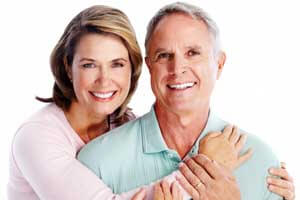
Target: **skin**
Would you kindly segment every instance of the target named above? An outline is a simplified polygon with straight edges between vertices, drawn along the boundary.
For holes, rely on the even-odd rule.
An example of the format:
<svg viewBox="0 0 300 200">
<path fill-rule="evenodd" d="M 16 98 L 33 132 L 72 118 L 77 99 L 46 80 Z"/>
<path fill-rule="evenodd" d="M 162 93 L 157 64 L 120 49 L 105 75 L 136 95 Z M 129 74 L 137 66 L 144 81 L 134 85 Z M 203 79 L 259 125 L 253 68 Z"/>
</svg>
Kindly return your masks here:
<svg viewBox="0 0 300 200">
<path fill-rule="evenodd" d="M 177 151 L 182 158 L 186 155 L 198 137 L 205 125 L 208 117 L 210 98 L 217 79 L 219 78 L 223 68 L 225 60 L 225 53 L 220 52 L 215 56 L 212 37 L 207 28 L 204 22 L 194 19 L 189 16 L 181 14 L 172 14 L 163 18 L 159 23 L 154 31 L 149 43 L 148 48 L 149 56 L 145 59 L 151 75 L 151 83 L 153 92 L 156 97 L 155 109 L 162 134 L 168 147 Z M 240 199 L 240 194 L 239 189 L 233 175 L 226 168 L 215 165 L 216 163 L 200 156 L 189 160 L 180 167 L 181 172 L 191 185 L 195 192 L 191 193 L 194 199 Z M 191 83 L 191 87 L 173 89 L 174 84 L 182 84 L 185 83 Z M 199 187 L 200 181 L 204 184 L 210 187 Z M 182 182 L 183 178 L 178 180 Z"/>
<path fill-rule="evenodd" d="M 73 81 L 73 86 L 77 100 L 72 101 L 69 111 L 65 112 L 67 118 L 74 130 L 81 138 L 86 143 L 92 139 L 104 133 L 108 130 L 108 125 L 106 120 L 108 115 L 112 113 L 123 103 L 127 96 L 129 91 L 131 72 L 131 66 L 127 49 L 119 38 L 113 35 L 87 34 L 82 37 L 77 45 L 73 62 L 71 68 L 68 72 L 69 78 Z M 100 98 L 95 96 L 95 93 L 99 93 L 106 94 L 113 91 L 113 96 L 109 98 Z"/>
<path fill-rule="evenodd" d="M 131 70 L 128 53 L 127 49 L 120 40 L 116 37 L 108 35 L 89 34 L 82 37 L 77 45 L 71 69 L 68 73 L 70 79 L 72 80 L 77 100 L 72 102 L 71 106 L 69 111 L 65 113 L 68 120 L 75 131 L 76 131 L 83 141 L 88 142 L 92 139 L 106 132 L 108 127 L 105 118 L 123 103 L 129 91 Z M 202 93 L 198 93 L 194 94 L 188 98 L 171 94 L 164 88 L 159 85 L 155 88 L 163 96 L 171 95 L 172 101 L 165 103 L 164 98 L 160 105 L 170 109 L 173 107 L 168 107 L 169 103 L 176 107 L 175 114 L 184 110 L 188 117 L 189 109 L 181 102 L 187 101 L 194 97 L 200 97 Z M 169 185 L 162 182 L 155 186 L 155 191 L 154 195 L 156 200 L 157 199 L 183 199 L 176 184 Z M 117 91 L 113 98 L 108 101 L 99 101 L 89 92 L 108 92 L 111 91 Z M 135 200 L 143 199 L 147 193 L 142 189 L 132 198 Z M 213 69 L 207 71 L 212 75 L 218 77 L 221 69 L 215 71 Z M 198 81 L 195 71 L 186 80 L 192 79 Z M 208 139 L 203 143 L 212 143 L 217 140 Z M 210 93 L 210 87 L 205 90 Z M 205 151 L 209 156 L 209 149 Z M 187 122 L 178 118 L 178 121 Z M 174 72 L 171 65 L 171 70 L 168 71 Z M 211 79 L 206 81 L 211 83 Z M 173 80 L 181 80 L 176 78 Z M 174 70 L 177 70 L 176 65 Z M 205 105 L 205 100 L 202 104 Z M 156 73 L 154 69 L 154 74 Z"/>
<path fill-rule="evenodd" d="M 295 198 L 295 188 L 293 179 L 289 174 L 286 169 L 286 164 L 282 162 L 281 164 L 281 168 L 271 168 L 269 171 L 270 175 L 279 177 L 281 178 L 276 178 L 269 176 L 267 179 L 268 186 L 269 190 L 279 195 L 284 197 L 284 199 L 289 200 L 294 200 Z"/>
<path fill-rule="evenodd" d="M 245 153 L 241 155 L 240 153 L 245 143 L 247 138 L 247 134 L 241 134 L 236 126 L 229 125 L 221 132 L 214 132 L 210 133 L 200 141 L 199 148 L 199 154 L 203 154 L 212 160 L 216 161 L 221 165 L 232 171 L 237 168 L 243 163 L 247 161 L 252 155 L 253 151 L 252 149 L 248 149 Z"/>
<path fill-rule="evenodd" d="M 178 176 L 177 179 L 191 195 L 194 200 L 218 200 L 241 199 L 241 197 L 238 185 L 231 171 L 221 166 L 215 161 L 211 160 L 203 154 L 198 154 L 198 155 L 190 159 L 185 162 L 180 166 L 180 170 L 183 176 Z M 200 168 L 197 166 L 202 166 Z"/>
<path fill-rule="evenodd" d="M 186 155 L 203 129 L 208 117 L 209 105 L 211 95 L 216 82 L 219 78 L 222 72 L 226 58 L 225 53 L 221 51 L 215 54 L 214 43 L 213 39 L 206 26 L 203 22 L 182 14 L 172 14 L 163 18 L 159 23 L 153 33 L 147 47 L 149 53 L 145 60 L 151 75 L 151 84 L 153 92 L 156 97 L 155 109 L 159 124 L 165 141 L 169 148 L 177 151 L 182 158 Z M 236 127 L 227 127 L 223 135 L 219 132 L 206 136 L 201 143 L 200 153 L 204 153 L 222 164 L 215 166 L 217 163 L 201 165 L 196 158 L 195 162 L 185 162 L 180 169 L 186 181 L 179 179 L 179 181 L 186 190 L 190 192 L 195 199 L 199 199 L 201 194 L 205 195 L 200 199 L 240 199 L 239 189 L 231 172 L 233 170 L 251 157 L 252 151 L 250 148 L 245 154 L 241 155 L 239 153 L 246 140 L 246 135 L 240 135 Z M 289 197 L 294 196 L 293 185 L 287 175 L 281 175 L 285 181 L 279 181 L 269 180 L 269 184 L 275 182 L 278 184 L 276 189 L 273 187 L 277 184 L 270 185 L 269 189 L 274 192 L 285 197 Z M 210 189 L 204 192 L 202 187 L 195 188 L 195 179 L 199 184 L 199 179 L 203 176 L 209 177 L 202 182 L 210 186 Z M 180 90 L 174 90 L 170 86 L 183 83 L 195 83 L 191 88 Z M 215 171 L 218 175 L 223 173 L 224 177 L 217 180 L 210 174 L 206 172 L 209 170 Z M 279 188 L 279 184 L 286 187 L 283 192 L 283 188 Z M 224 184 L 227 187 L 219 187 Z M 199 169 L 202 173 L 198 174 Z"/>
<path fill-rule="evenodd" d="M 214 52 L 212 38 L 205 25 L 202 21 L 193 20 L 192 18 L 181 14 L 173 14 L 162 19 L 155 29 L 149 42 L 148 49 L 149 54 L 146 58 L 146 62 L 151 75 L 151 83 L 153 92 L 156 97 L 155 109 L 161 130 L 164 138 L 169 148 L 176 150 L 182 159 L 190 149 L 204 127 L 208 116 L 210 97 L 216 81 L 220 77 L 225 61 L 225 54 L 221 51 L 216 58 Z M 176 90 L 170 89 L 170 85 L 181 83 L 194 83 L 193 87 L 182 90 Z M 178 27 L 185 27 L 184 29 Z"/>
</svg>

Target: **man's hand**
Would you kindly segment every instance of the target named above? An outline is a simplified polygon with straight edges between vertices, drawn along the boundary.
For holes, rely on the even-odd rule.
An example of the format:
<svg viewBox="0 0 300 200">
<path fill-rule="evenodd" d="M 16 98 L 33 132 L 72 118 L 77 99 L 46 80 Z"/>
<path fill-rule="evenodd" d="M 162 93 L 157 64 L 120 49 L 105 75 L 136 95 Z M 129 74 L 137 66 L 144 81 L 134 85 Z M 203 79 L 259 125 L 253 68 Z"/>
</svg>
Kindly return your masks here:
<svg viewBox="0 0 300 200">
<path fill-rule="evenodd" d="M 180 164 L 182 165 L 179 168 L 182 175 L 178 176 L 177 179 L 183 188 L 192 196 L 193 200 L 240 200 L 241 198 L 239 189 L 235 178 L 228 169 L 225 168 L 213 161 L 206 157 L 205 155 L 200 154 Z"/>
<path fill-rule="evenodd" d="M 246 141 L 247 135 L 245 134 L 240 134 L 238 128 L 235 126 L 229 125 L 221 132 L 212 132 L 207 135 L 200 141 L 198 154 L 205 154 L 209 158 L 216 161 L 220 164 L 226 167 L 231 170 L 233 170 L 239 166 L 250 158 L 252 154 L 252 149 L 248 149 L 248 151 L 240 156 L 240 152 L 244 145 Z"/>
</svg>

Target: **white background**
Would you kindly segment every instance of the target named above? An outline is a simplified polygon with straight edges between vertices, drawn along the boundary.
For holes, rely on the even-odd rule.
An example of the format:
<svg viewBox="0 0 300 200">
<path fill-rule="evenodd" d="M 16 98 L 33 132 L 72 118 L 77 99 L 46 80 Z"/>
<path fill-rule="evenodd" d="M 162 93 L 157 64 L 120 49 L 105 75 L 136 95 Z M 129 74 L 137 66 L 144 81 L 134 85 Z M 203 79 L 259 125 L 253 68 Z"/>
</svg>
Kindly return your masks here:
<svg viewBox="0 0 300 200">
<path fill-rule="evenodd" d="M 300 83 L 299 75 L 300 19 L 299 5 L 296 0 L 276 1 L 259 0 L 245 1 L 190 0 L 189 2 L 197 5 L 205 9 L 219 25 L 224 49 L 227 54 L 227 60 L 222 77 L 218 82 L 212 100 L 212 109 L 222 118 L 235 124 L 247 131 L 258 135 L 271 146 L 280 159 L 286 162 L 290 174 L 294 177 L 297 189 L 299 189 L 300 170 L 299 152 L 299 132 L 300 97 L 299 93 Z M 43 105 L 34 99 L 35 95 L 48 98 L 51 94 L 53 81 L 49 65 L 49 55 L 69 21 L 78 13 L 85 8 L 95 4 L 104 4 L 119 8 L 129 16 L 135 29 L 142 49 L 147 23 L 154 13 L 162 6 L 173 1 L 135 1 L 131 0 L 91 1 L 20 1 L 1 1 L 0 10 L 0 91 L 1 95 L 0 122 L 1 126 L 0 141 L 0 155 L 1 161 L 0 168 L 0 199 L 6 199 L 5 191 L 8 175 L 8 154 L 11 140 L 19 125 L 29 116 Z M 144 65 L 138 89 L 130 105 L 139 116 L 148 111 L 154 99 L 150 88 L 148 72 Z M 255 174 L 255 169 L 249 173 Z"/>
</svg>

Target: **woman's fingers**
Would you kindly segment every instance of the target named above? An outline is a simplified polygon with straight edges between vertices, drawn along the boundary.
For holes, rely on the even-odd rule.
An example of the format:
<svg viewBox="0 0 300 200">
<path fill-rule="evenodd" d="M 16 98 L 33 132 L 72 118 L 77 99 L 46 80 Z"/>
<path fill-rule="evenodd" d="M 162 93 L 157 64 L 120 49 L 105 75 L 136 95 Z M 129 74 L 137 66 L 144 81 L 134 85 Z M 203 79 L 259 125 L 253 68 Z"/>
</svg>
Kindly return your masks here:
<svg viewBox="0 0 300 200">
<path fill-rule="evenodd" d="M 269 190 L 279 195 L 284 197 L 284 199 L 289 200 L 294 200 L 295 198 L 295 187 L 293 181 L 293 179 L 289 174 L 286 169 L 285 163 L 281 163 L 281 168 L 270 168 L 269 172 L 270 172 L 271 175 L 278 176 L 276 177 L 268 177 L 267 180 L 269 187 L 268 185 Z"/>
<path fill-rule="evenodd" d="M 283 188 L 273 185 L 269 185 L 268 187 L 270 191 L 275 193 L 283 197 L 284 197 L 285 200 L 294 200 L 295 198 L 295 193 L 293 191 Z"/>
<path fill-rule="evenodd" d="M 235 126 L 233 126 L 232 132 L 229 137 L 229 143 L 230 141 L 233 145 L 234 144 L 238 141 L 240 134 L 238 128 Z"/>
<path fill-rule="evenodd" d="M 198 190 L 201 182 L 199 179 L 193 172 L 185 163 L 181 163 L 179 169 L 182 174 L 185 178 L 194 188 Z M 203 183 L 202 185 L 204 186 Z"/>
<path fill-rule="evenodd" d="M 253 149 L 251 148 L 249 148 L 245 153 L 238 157 L 237 163 L 236 167 L 240 166 L 240 165 L 250 159 L 253 153 Z"/>
<path fill-rule="evenodd" d="M 163 190 L 161 186 L 161 185 L 160 181 L 159 183 L 155 184 L 154 189 L 154 198 L 152 199 L 157 200 L 164 200 L 164 195 Z"/>
<path fill-rule="evenodd" d="M 142 188 L 143 189 L 141 189 L 133 196 L 131 200 L 144 200 L 146 196 L 146 190 Z"/>
<path fill-rule="evenodd" d="M 180 175 L 176 175 L 176 179 L 185 191 L 193 198 L 191 199 L 199 199 L 199 195 L 198 192 L 188 181 L 181 173 Z"/>
<path fill-rule="evenodd" d="M 198 184 L 199 180 L 203 183 L 207 185 L 210 183 L 211 178 L 204 168 L 200 165 L 199 164 L 201 163 L 197 163 L 198 161 L 197 156 L 196 156 L 193 158 L 189 159 L 186 161 L 185 162 L 188 167 L 197 178 L 195 178 L 196 183 Z M 195 186 L 194 184 L 193 186 Z"/>
<path fill-rule="evenodd" d="M 273 177 L 268 177 L 267 180 L 268 184 L 276 186 L 281 188 L 286 189 L 292 190 L 293 188 L 293 184 L 289 181 Z"/>
<path fill-rule="evenodd" d="M 209 132 L 209 134 L 208 132 L 206 136 L 205 134 L 205 137 L 202 139 L 206 139 L 216 137 L 222 134 L 222 132 Z"/>
<path fill-rule="evenodd" d="M 199 177 L 201 180 L 205 185 L 210 184 L 212 178 L 218 178 L 223 176 L 223 175 L 218 168 L 217 163 L 216 161 L 212 162 L 208 157 L 203 154 L 199 154 L 194 157 L 193 158 L 199 166 L 201 166 L 202 169 L 204 169 L 204 171 L 201 176 L 201 177 Z M 201 179 L 202 176 L 203 178 L 205 174 L 209 178 L 205 177 L 205 179 Z"/>
<path fill-rule="evenodd" d="M 183 196 L 181 192 L 180 191 L 177 181 L 174 181 L 171 186 L 171 191 L 173 200 L 183 200 Z"/>
<path fill-rule="evenodd" d="M 284 162 L 280 162 L 281 167 L 282 169 L 286 169 L 286 163 Z"/>
<path fill-rule="evenodd" d="M 237 153 L 241 153 L 240 152 L 246 142 L 247 138 L 247 134 L 241 134 L 239 137 L 239 138 L 235 144 L 235 148 L 237 152 Z"/>
<path fill-rule="evenodd" d="M 293 182 L 293 178 L 289 175 L 286 169 L 282 168 L 270 168 L 269 172 L 271 175 L 278 176 L 283 179 L 286 180 Z"/>
<path fill-rule="evenodd" d="M 170 190 L 170 186 L 168 182 L 164 180 L 161 182 L 162 189 L 164 196 L 164 200 L 172 200 L 172 195 Z"/>
<path fill-rule="evenodd" d="M 229 125 L 225 127 L 223 131 L 224 136 L 226 139 L 230 139 L 229 138 L 232 132 L 233 128 L 233 126 L 231 125 Z"/>
<path fill-rule="evenodd" d="M 173 182 L 171 186 L 170 185 L 167 181 L 163 180 L 162 181 L 156 184 L 155 183 L 154 190 L 154 200 L 181 200 L 183 199 L 183 195 L 181 193 L 176 181 Z"/>
</svg>

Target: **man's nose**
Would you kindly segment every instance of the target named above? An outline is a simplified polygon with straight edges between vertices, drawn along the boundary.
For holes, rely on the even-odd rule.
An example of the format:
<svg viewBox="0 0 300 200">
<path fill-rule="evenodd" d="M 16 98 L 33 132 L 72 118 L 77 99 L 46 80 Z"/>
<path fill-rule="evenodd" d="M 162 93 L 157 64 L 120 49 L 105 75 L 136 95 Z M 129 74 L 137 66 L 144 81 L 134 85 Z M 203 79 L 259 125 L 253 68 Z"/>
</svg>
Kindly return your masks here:
<svg viewBox="0 0 300 200">
<path fill-rule="evenodd" d="M 173 58 L 172 62 L 170 64 L 168 69 L 169 73 L 174 75 L 175 74 L 180 74 L 185 73 L 187 69 L 188 63 L 186 59 L 187 58 L 183 58 L 185 57 L 180 55 L 175 55 Z"/>
</svg>

